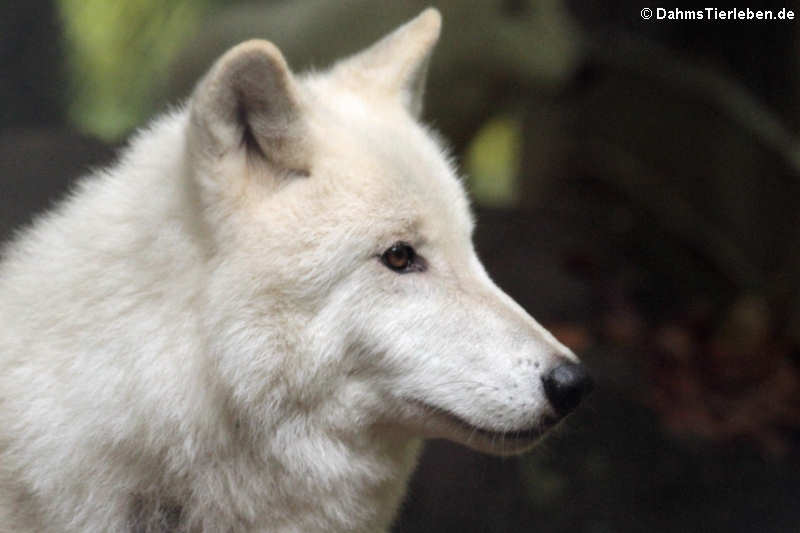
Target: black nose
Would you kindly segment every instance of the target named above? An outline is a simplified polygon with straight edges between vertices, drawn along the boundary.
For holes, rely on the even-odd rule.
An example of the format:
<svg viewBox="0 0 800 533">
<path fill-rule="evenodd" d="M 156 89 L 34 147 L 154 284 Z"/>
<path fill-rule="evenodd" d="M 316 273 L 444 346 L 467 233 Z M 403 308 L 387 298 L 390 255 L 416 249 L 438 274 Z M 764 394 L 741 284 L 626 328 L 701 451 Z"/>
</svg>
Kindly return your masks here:
<svg viewBox="0 0 800 533">
<path fill-rule="evenodd" d="M 545 393 L 552 406 L 561 415 L 565 415 L 574 409 L 591 391 L 593 387 L 593 382 L 583 366 L 572 362 L 562 362 L 542 376 Z"/>
</svg>

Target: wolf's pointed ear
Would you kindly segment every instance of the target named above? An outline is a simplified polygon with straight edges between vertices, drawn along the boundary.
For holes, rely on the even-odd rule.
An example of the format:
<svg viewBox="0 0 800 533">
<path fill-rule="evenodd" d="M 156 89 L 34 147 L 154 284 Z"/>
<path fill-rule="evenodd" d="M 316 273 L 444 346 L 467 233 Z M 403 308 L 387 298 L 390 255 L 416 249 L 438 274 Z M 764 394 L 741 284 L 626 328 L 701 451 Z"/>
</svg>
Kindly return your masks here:
<svg viewBox="0 0 800 533">
<path fill-rule="evenodd" d="M 217 61 L 195 90 L 191 103 L 191 123 L 193 148 L 213 157 L 226 153 L 233 149 L 246 149 L 263 158 L 278 169 L 308 174 L 309 161 L 300 94 L 292 73 L 280 52 L 272 43 L 262 40 L 251 40 L 238 45 L 227 52 Z"/>
<path fill-rule="evenodd" d="M 348 83 L 362 81 L 368 86 L 379 90 L 391 96 L 400 98 L 402 103 L 413 116 L 421 115 L 424 90 L 429 60 L 434 47 L 438 40 L 441 27 L 441 15 L 436 8 L 427 8 L 420 14 L 365 50 L 340 62 L 334 67 L 333 74 Z"/>
</svg>

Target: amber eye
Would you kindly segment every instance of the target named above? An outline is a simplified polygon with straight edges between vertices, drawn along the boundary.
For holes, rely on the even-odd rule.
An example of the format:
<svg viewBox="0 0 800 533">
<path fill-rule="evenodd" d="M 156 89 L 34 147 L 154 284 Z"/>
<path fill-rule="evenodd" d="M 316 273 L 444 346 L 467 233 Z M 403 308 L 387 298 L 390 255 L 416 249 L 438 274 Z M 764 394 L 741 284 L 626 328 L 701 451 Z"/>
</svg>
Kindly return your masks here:
<svg viewBox="0 0 800 533">
<path fill-rule="evenodd" d="M 416 263 L 417 257 L 415 251 L 411 246 L 403 242 L 398 242 L 393 245 L 384 252 L 381 257 L 381 261 L 390 269 L 401 273 L 408 272 L 414 270 L 420 270 L 414 266 L 420 266 Z"/>
</svg>

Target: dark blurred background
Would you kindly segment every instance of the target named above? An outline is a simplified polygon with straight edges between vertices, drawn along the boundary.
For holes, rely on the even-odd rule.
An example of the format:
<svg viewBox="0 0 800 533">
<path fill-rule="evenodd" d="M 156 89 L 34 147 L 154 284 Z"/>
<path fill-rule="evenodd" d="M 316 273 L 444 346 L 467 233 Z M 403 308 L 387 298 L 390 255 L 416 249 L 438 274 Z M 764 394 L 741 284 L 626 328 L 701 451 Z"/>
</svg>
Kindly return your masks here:
<svg viewBox="0 0 800 533">
<path fill-rule="evenodd" d="M 672 3 L 584 0 L 434 1 L 445 17 L 442 39 L 431 66 L 425 116 L 449 140 L 467 178 L 478 216 L 477 247 L 496 281 L 585 359 L 599 384 L 591 399 L 536 450 L 521 458 L 492 459 L 446 442 L 429 443 L 396 528 L 396 532 L 792 532 L 800 530 L 800 115 L 800 4 L 764 2 L 739 8 L 793 10 L 795 20 L 657 20 L 657 7 L 676 8 Z M 234 43 L 256 35 L 275 41 L 296 70 L 317 66 L 362 48 L 420 10 L 429 2 L 153 0 L 29 0 L 0 3 L 0 237 L 4 238 L 63 193 L 78 176 L 109 162 L 131 131 L 168 106 L 178 104 L 217 55 Z M 652 8 L 653 19 L 643 20 L 641 9 Z"/>
</svg>

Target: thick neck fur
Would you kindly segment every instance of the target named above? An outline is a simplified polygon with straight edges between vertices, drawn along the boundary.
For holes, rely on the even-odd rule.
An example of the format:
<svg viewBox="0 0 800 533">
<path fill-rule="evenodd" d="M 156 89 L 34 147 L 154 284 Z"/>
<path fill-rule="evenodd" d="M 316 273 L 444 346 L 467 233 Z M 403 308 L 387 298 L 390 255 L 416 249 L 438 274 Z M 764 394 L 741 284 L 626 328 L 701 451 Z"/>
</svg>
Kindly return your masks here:
<svg viewBox="0 0 800 533">
<path fill-rule="evenodd" d="M 69 523 L 72 531 L 176 531 L 371 532 L 387 529 L 414 464 L 420 442 L 368 428 L 325 423 L 330 416 L 323 405 L 281 405 L 281 418 L 270 417 L 269 402 L 260 410 L 245 409 L 221 372 L 235 372 L 220 361 L 209 328 L 209 291 L 216 273 L 214 250 L 202 217 L 197 214 L 197 197 L 182 157 L 188 113 L 181 111 L 157 122 L 145 135 L 140 135 L 113 169 L 87 178 L 66 202 L 21 234 L 18 246 L 8 246 L 0 272 L 0 291 L 9 297 L 0 305 L 0 355 L 0 380 L 1 424 L 13 437 L 0 442 L 0 488 L 21 495 L 12 506 L 0 500 L 0 531 L 49 531 L 45 523 Z M 24 386 L 31 374 L 44 384 L 34 392 Z M 101 381 L 86 375 L 87 370 L 106 376 Z M 278 358 L 286 354 L 258 354 Z"/>
</svg>

